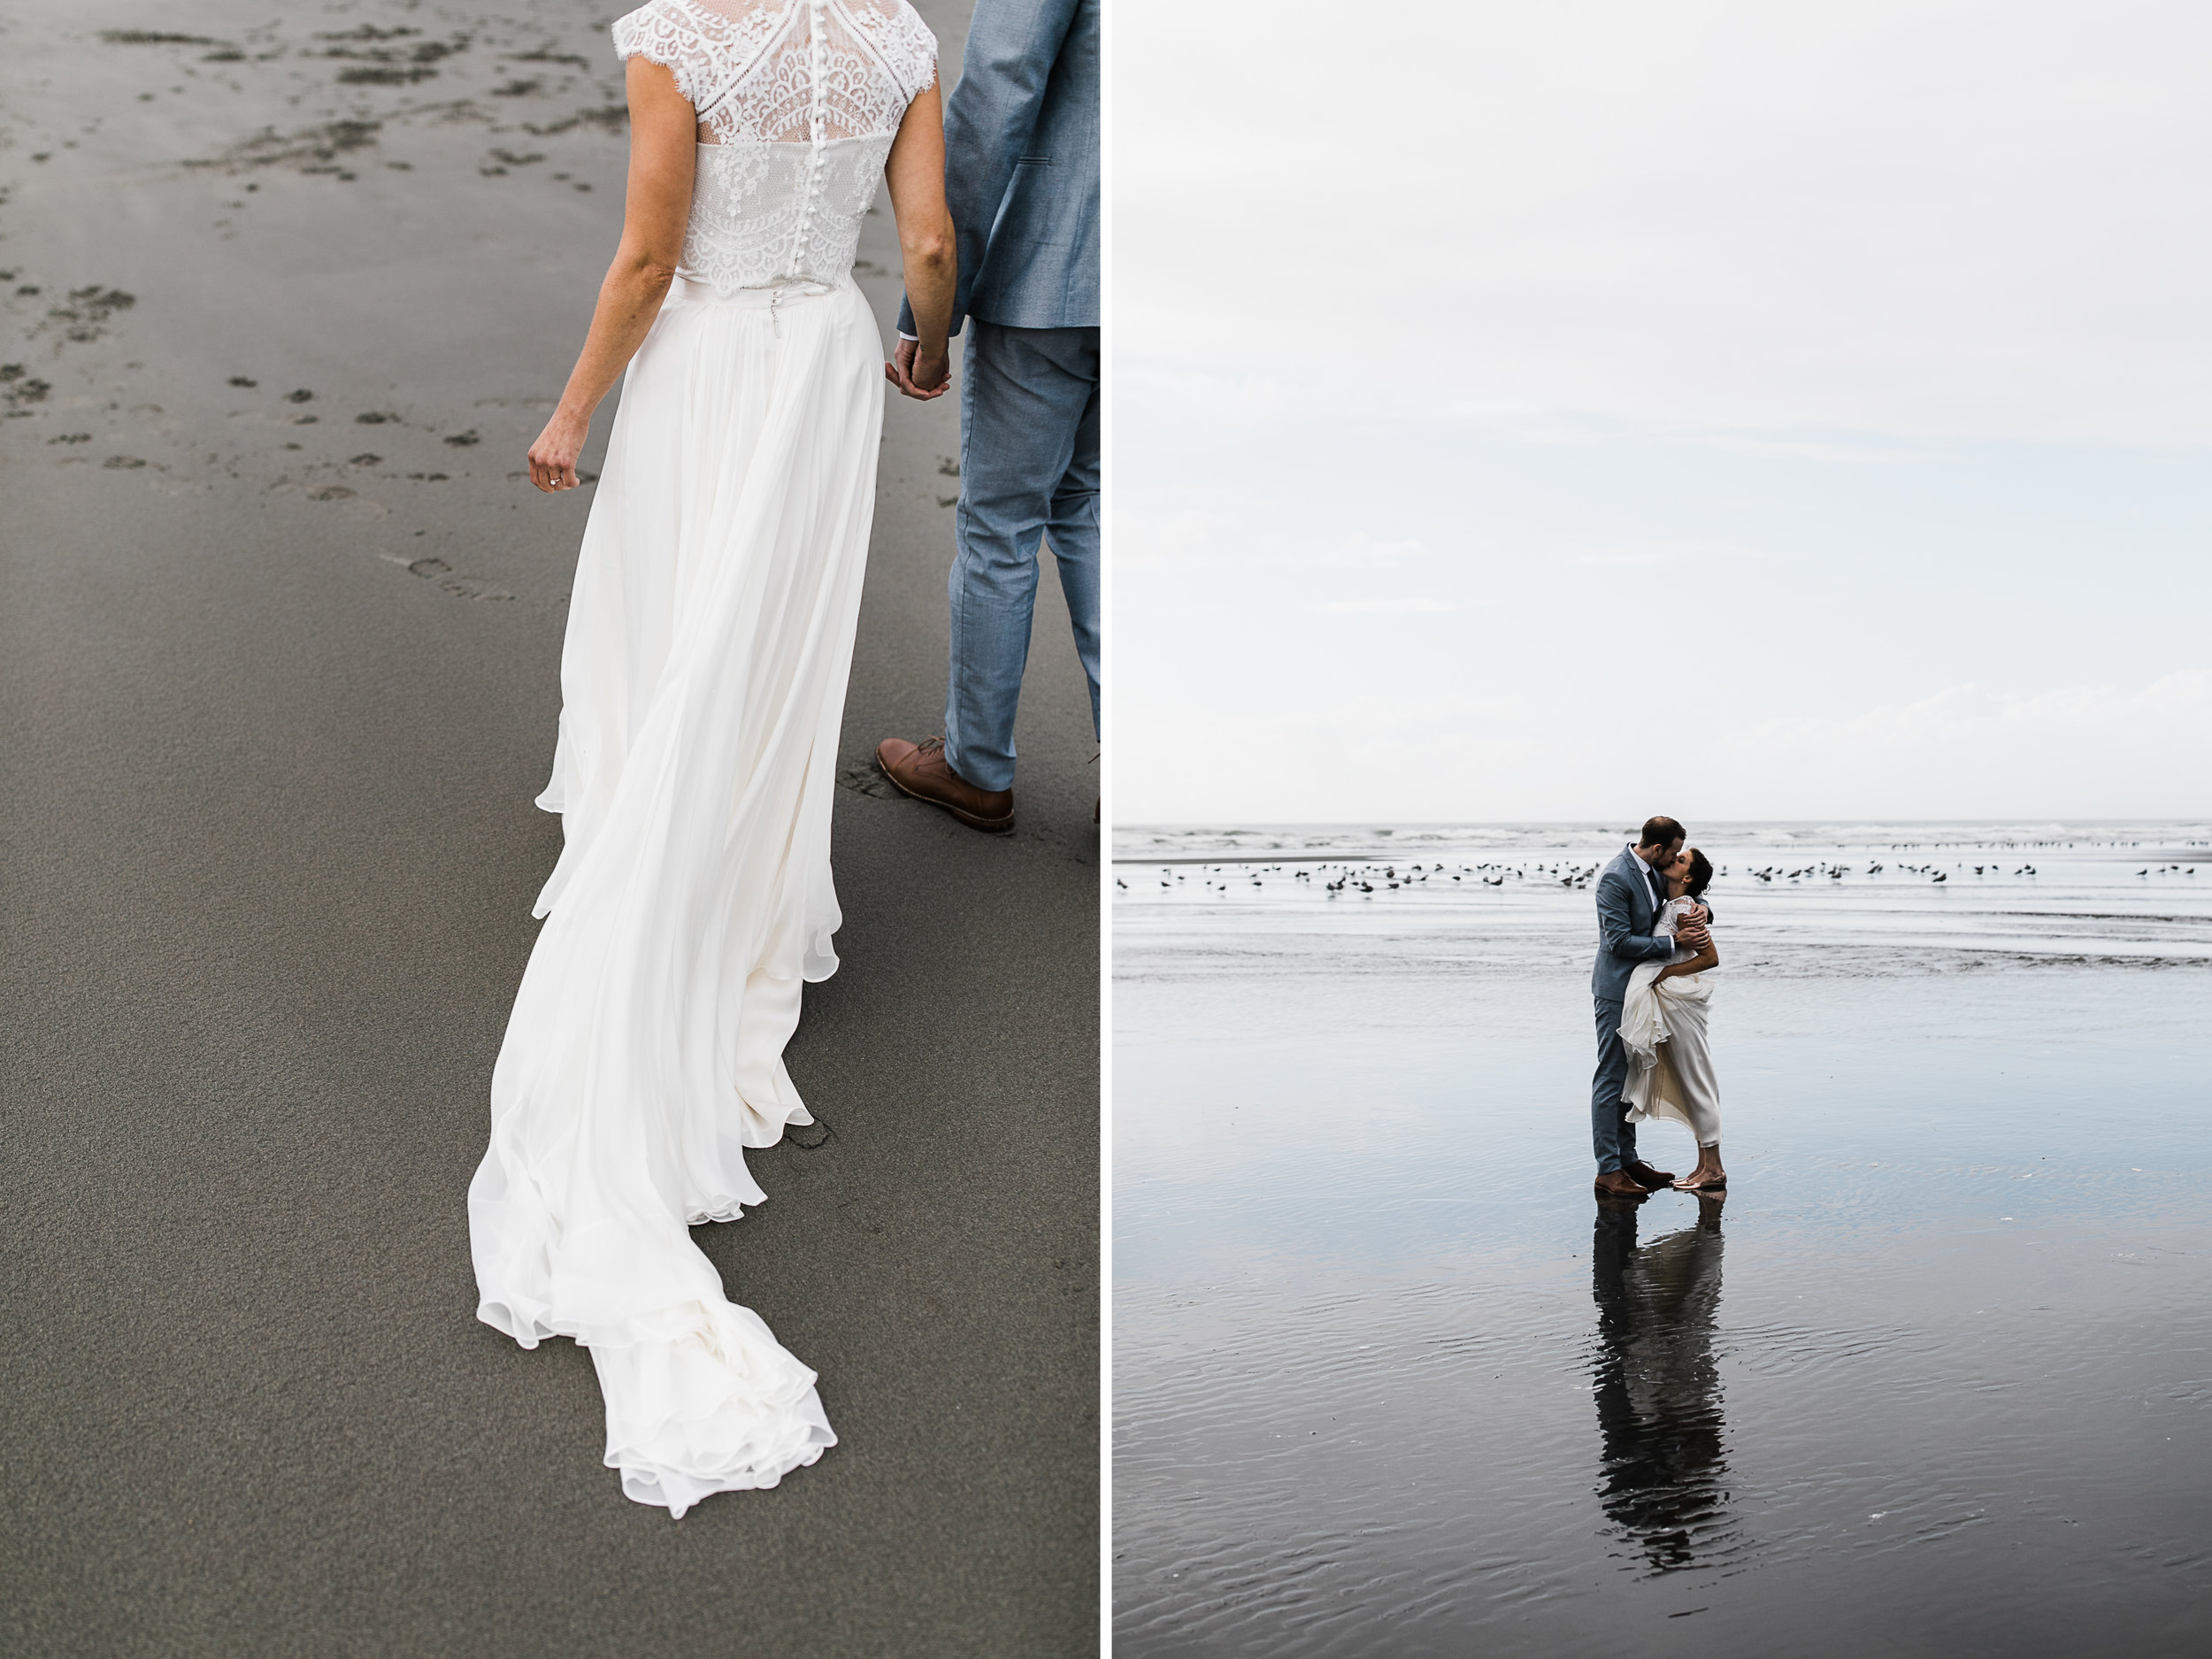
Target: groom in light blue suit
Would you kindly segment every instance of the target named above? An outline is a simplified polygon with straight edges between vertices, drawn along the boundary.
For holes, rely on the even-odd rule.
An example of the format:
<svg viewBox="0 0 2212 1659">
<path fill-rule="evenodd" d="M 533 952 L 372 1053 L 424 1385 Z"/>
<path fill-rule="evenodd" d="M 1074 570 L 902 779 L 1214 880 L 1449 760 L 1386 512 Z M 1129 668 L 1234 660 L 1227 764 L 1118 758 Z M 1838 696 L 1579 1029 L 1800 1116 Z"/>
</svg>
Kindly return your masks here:
<svg viewBox="0 0 2212 1659">
<path fill-rule="evenodd" d="M 978 0 L 967 37 L 961 79 L 945 105 L 946 199 L 956 231 L 958 273 L 949 332 L 968 331 L 962 373 L 961 491 L 955 519 L 956 556 L 949 576 L 949 682 L 942 739 L 883 741 L 878 761 L 895 785 L 982 830 L 1011 829 L 1015 717 L 1029 643 L 1041 540 L 1055 556 L 1097 728 L 1099 699 L 1100 214 L 1100 0 Z M 895 368 L 902 393 L 926 396 L 910 381 L 914 349 L 911 309 L 902 307 Z"/>
<path fill-rule="evenodd" d="M 1666 897 L 1663 875 L 1684 844 L 1687 834 L 1677 820 L 1663 816 L 1647 819 L 1636 841 L 1609 863 L 1598 882 L 1596 899 L 1601 939 L 1591 979 L 1599 1050 L 1590 1110 L 1600 1196 L 1633 1198 L 1672 1183 L 1673 1175 L 1640 1160 L 1623 1094 L 1629 1069 L 1620 1033 L 1625 994 L 1637 966 L 1643 962 L 1668 960 L 1678 944 L 1701 949 L 1707 937 L 1702 922 L 1710 910 L 1702 909 L 1683 918 L 1674 937 L 1655 933 Z"/>
</svg>

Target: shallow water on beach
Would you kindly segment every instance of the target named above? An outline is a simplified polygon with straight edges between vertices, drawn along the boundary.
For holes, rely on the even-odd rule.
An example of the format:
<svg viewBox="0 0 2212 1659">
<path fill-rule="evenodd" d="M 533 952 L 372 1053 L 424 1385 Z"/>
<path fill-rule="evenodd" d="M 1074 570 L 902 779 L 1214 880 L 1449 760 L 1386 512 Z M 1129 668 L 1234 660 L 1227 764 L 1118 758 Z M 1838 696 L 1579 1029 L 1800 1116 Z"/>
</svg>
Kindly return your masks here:
<svg viewBox="0 0 2212 1659">
<path fill-rule="evenodd" d="M 1747 826 L 1704 833 L 1723 964 L 1712 1015 L 1732 1192 L 1720 1202 L 1670 1193 L 1613 1211 L 1589 1196 L 1591 889 L 1579 878 L 1619 849 L 1609 833 L 1570 828 L 1120 832 L 1116 846 L 1114 1386 L 1116 1649 L 1133 1655 L 1673 1652 L 2201 1652 L 2212 1582 L 2212 1249 L 2198 1148 L 2212 1087 L 2212 826 L 2203 825 Z M 1663 1168 L 1688 1167 L 1688 1135 L 1660 1124 L 1642 1147 Z"/>
</svg>

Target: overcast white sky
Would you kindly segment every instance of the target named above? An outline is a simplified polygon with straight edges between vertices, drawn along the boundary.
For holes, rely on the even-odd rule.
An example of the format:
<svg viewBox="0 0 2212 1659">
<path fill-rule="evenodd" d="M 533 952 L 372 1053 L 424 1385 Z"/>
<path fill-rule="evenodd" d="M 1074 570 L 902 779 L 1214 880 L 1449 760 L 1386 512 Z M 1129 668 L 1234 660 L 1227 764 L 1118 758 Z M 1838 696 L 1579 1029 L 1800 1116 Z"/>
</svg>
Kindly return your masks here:
<svg viewBox="0 0 2212 1659">
<path fill-rule="evenodd" d="M 1117 0 L 1114 7 L 1115 791 L 1121 822 L 1429 819 L 2212 815 L 2212 8 L 2184 4 L 1415 3 L 1362 9 L 1294 0 Z"/>
</svg>

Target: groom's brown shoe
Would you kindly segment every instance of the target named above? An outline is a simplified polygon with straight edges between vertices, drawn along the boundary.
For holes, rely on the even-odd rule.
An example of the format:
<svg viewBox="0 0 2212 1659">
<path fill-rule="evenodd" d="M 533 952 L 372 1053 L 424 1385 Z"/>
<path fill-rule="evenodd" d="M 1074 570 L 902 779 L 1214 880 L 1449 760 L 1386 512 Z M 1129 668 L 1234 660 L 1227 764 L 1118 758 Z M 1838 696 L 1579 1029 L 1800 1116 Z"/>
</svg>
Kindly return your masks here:
<svg viewBox="0 0 2212 1659">
<path fill-rule="evenodd" d="M 942 737 L 930 737 L 917 744 L 895 738 L 881 741 L 876 752 L 879 766 L 894 784 L 909 795 L 942 807 L 964 824 L 987 831 L 1002 833 L 1014 827 L 1012 791 L 982 791 L 958 775 L 945 760 Z"/>
<path fill-rule="evenodd" d="M 1595 1178 L 1594 1189 L 1600 1198 L 1624 1199 L 1647 1197 L 1653 1189 L 1642 1185 L 1624 1171 L 1601 1172 Z"/>
<path fill-rule="evenodd" d="M 1625 1172 L 1637 1183 L 1649 1189 L 1655 1190 L 1671 1186 L 1675 1179 L 1672 1173 L 1661 1171 L 1640 1160 L 1624 1166 Z"/>
</svg>

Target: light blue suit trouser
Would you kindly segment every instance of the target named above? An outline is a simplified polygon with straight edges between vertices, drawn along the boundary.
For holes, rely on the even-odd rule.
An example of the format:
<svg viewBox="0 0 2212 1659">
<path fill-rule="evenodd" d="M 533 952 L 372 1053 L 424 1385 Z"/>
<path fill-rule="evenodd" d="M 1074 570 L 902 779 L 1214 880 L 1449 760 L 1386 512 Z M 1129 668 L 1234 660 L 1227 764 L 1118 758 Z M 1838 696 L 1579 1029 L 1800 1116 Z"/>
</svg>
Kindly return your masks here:
<svg viewBox="0 0 2212 1659">
<path fill-rule="evenodd" d="M 970 318 L 963 363 L 961 492 L 955 520 L 956 554 L 949 575 L 949 683 L 945 723 L 946 760 L 960 777 L 982 790 L 1010 789 L 1016 764 L 1013 733 L 1031 634 L 1041 538 L 1055 554 L 1077 649 L 1088 680 L 1094 734 L 1098 730 L 1100 610 L 1100 329 L 1006 327 Z"/>
</svg>

